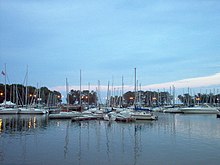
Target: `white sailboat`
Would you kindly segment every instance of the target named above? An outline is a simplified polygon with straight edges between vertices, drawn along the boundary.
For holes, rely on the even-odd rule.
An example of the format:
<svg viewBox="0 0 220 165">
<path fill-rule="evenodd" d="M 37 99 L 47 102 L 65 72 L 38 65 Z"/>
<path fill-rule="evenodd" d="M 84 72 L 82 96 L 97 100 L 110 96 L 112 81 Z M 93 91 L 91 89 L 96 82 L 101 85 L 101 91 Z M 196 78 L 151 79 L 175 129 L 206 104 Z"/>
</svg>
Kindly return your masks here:
<svg viewBox="0 0 220 165">
<path fill-rule="evenodd" d="M 49 114 L 49 119 L 70 119 L 75 117 L 79 117 L 83 115 L 82 114 L 81 112 L 73 111 L 69 111 L 69 87 L 67 77 L 66 79 L 66 95 L 67 103 L 66 107 L 67 107 L 66 111 L 61 111 L 58 113 Z"/>
<path fill-rule="evenodd" d="M 15 104 L 10 101 L 4 101 L 4 102 L 0 104 L 0 114 L 18 114 L 19 113 L 19 109 L 18 109 L 16 104 Z"/>
<path fill-rule="evenodd" d="M 6 80 L 6 75 L 7 77 L 6 68 L 6 63 L 5 65 L 5 69 L 6 70 L 2 71 L 2 76 L 3 74 L 5 82 L 4 86 L 5 84 L 5 89 L 4 94 L 5 92 L 5 97 L 4 102 L 0 104 L 0 114 L 17 114 L 19 111 L 19 109 L 18 109 L 16 104 L 12 103 L 11 101 L 7 101 L 7 95 Z"/>
<path fill-rule="evenodd" d="M 138 105 L 138 104 L 142 105 L 140 104 L 141 102 L 140 98 L 138 101 L 137 97 L 138 99 L 137 92 L 137 86 L 136 82 L 137 84 L 136 75 L 136 67 L 135 69 L 135 94 L 134 107 L 134 111 L 131 111 L 130 113 L 132 118 L 134 118 L 136 120 L 156 120 L 158 117 L 151 112 L 150 112 L 151 110 L 147 108 L 143 108 L 143 107 Z"/>
<path fill-rule="evenodd" d="M 39 106 L 37 107 L 34 105 L 29 104 L 28 99 L 28 91 L 27 87 L 28 75 L 28 67 L 27 65 L 26 79 L 26 83 L 25 98 L 25 102 L 26 106 L 24 107 L 19 108 L 19 114 L 45 114 L 49 112 L 45 109 L 44 108 L 43 106 Z M 39 93 L 39 99 L 38 97 L 39 101 L 41 99 L 40 96 L 40 90 Z"/>
</svg>

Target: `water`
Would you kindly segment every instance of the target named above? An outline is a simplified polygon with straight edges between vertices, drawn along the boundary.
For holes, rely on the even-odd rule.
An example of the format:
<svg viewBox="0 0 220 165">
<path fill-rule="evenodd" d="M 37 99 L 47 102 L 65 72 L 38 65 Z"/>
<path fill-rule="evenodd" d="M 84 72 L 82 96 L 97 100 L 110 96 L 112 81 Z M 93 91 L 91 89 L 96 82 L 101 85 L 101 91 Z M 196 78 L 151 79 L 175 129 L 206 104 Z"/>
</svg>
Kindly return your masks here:
<svg viewBox="0 0 220 165">
<path fill-rule="evenodd" d="M 173 114 L 168 114 L 158 113 L 159 119 L 156 121 L 125 123 L 114 122 L 110 123 L 106 121 L 94 121 L 72 122 L 69 120 L 49 120 L 47 116 L 38 116 L 18 115 L 12 116 L 8 115 L 4 116 L 0 116 L 0 165 L 54 165 L 58 164 L 67 165 L 89 165 L 93 164 L 100 165 L 135 165 L 158 164 L 169 165 L 176 164 L 181 165 L 208 164 L 210 165 L 219 164 L 220 160 L 220 119 L 216 118 L 216 115 L 195 115 Z"/>
</svg>

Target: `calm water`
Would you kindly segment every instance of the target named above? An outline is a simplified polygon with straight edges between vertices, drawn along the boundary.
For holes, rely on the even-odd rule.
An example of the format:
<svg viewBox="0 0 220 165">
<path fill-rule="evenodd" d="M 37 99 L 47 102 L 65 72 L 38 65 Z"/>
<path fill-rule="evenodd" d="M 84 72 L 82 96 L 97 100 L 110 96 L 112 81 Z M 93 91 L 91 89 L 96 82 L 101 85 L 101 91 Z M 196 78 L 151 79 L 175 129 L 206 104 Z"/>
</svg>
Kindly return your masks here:
<svg viewBox="0 0 220 165">
<path fill-rule="evenodd" d="M 161 164 L 165 165 L 178 164 L 188 165 L 203 164 L 219 164 L 220 160 L 220 119 L 216 118 L 216 115 L 196 115 L 168 114 L 158 113 L 159 118 L 157 121 L 125 123 L 114 122 L 110 123 L 106 121 L 94 121 L 72 122 L 69 120 L 48 120 L 47 116 L 0 116 L 0 165 L 54 165 L 58 164 L 67 165 L 89 165 L 93 164 L 118 165 L 132 165 Z"/>
</svg>

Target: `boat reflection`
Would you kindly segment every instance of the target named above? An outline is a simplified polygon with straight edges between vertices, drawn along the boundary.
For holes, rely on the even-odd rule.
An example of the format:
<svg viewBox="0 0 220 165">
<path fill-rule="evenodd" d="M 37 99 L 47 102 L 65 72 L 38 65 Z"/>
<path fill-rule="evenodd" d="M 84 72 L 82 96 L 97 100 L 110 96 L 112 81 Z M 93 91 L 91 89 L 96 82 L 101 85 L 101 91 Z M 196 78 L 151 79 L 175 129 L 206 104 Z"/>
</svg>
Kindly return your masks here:
<svg viewBox="0 0 220 165">
<path fill-rule="evenodd" d="M 69 135 L 73 137 L 68 140 L 69 148 L 74 148 L 72 156 L 76 158 L 74 161 L 77 164 L 86 164 L 86 161 L 98 164 L 114 164 L 113 160 L 117 160 L 117 164 L 129 164 L 133 162 L 132 164 L 138 164 L 140 157 L 142 157 L 143 146 L 147 145 L 144 137 L 145 137 L 148 130 L 153 128 L 154 124 L 154 121 L 143 122 L 127 123 L 114 122 L 104 121 L 84 121 L 77 123 L 71 123 L 74 129 L 74 135 Z M 92 159 L 94 158 L 88 154 L 85 155 L 85 150 L 88 152 L 92 152 L 92 155 L 101 155 L 107 158 L 105 159 L 97 159 L 96 162 Z M 128 157 L 125 155 L 131 155 Z"/>
<path fill-rule="evenodd" d="M 46 127 L 48 123 L 48 119 L 46 115 L 41 116 L 37 115 L 1 115 L 0 118 L 0 134 L 3 133 L 8 133 L 10 134 L 16 132 L 23 132 L 30 131 L 34 130 L 38 128 L 44 128 Z"/>
</svg>

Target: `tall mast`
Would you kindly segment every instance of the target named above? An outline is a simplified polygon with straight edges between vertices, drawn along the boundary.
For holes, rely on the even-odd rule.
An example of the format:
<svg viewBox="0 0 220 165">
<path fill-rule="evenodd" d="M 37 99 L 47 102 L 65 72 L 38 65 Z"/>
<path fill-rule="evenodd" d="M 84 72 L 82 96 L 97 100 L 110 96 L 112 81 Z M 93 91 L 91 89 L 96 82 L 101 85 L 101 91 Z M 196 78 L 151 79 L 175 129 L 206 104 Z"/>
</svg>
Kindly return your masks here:
<svg viewBox="0 0 220 165">
<path fill-rule="evenodd" d="M 68 91 L 69 93 L 68 89 L 69 91 L 68 86 L 68 81 L 66 77 L 66 89 L 67 103 L 67 112 L 69 109 L 69 96 Z"/>
<path fill-rule="evenodd" d="M 175 86 L 173 84 L 173 106 L 175 106 Z"/>
<path fill-rule="evenodd" d="M 109 107 L 110 107 L 110 98 L 109 100 L 110 95 L 109 82 L 108 80 L 107 94 L 106 106 Z"/>
<path fill-rule="evenodd" d="M 136 68 L 134 68 L 135 72 L 135 84 L 134 83 L 135 86 L 134 91 L 135 89 L 135 93 L 134 104 L 136 107 L 136 98 L 137 100 L 136 96 L 137 98 L 136 93 L 137 89 L 136 88 L 137 85 L 136 84 L 137 83 L 136 78 Z"/>
<path fill-rule="evenodd" d="M 88 98 L 88 107 L 90 104 L 89 105 L 90 97 L 90 81 L 88 84 L 88 91 L 89 89 Z"/>
<path fill-rule="evenodd" d="M 115 96 L 114 89 L 114 77 L 112 75 L 112 84 L 111 97 L 112 97 L 111 106 L 112 108 L 114 105 L 114 101 L 115 100 L 114 96 L 115 98 L 114 94 Z"/>
<path fill-rule="evenodd" d="M 27 64 L 26 77 L 26 82 L 25 87 L 26 85 L 25 96 L 25 104 L 27 108 L 28 102 L 28 86 L 27 88 L 28 80 L 28 66 Z"/>
<path fill-rule="evenodd" d="M 79 97 L 80 104 L 80 108 L 82 106 L 81 97 L 81 80 L 82 82 L 81 77 L 81 68 L 80 71 L 80 99 Z"/>
<path fill-rule="evenodd" d="M 6 83 L 6 74 L 7 76 L 6 69 L 6 63 L 5 65 L 5 70 L 4 74 L 5 88 L 5 107 L 6 105 L 7 94 Z"/>
<path fill-rule="evenodd" d="M 100 92 L 100 80 L 98 80 L 98 86 L 97 90 L 98 98 L 98 103 L 97 103 L 99 107 L 100 110 L 100 106 L 102 103 Z"/>
<path fill-rule="evenodd" d="M 123 97 L 124 93 L 124 79 L 122 75 L 122 88 L 121 101 L 121 106 L 123 106 L 123 102 L 124 98 L 123 100 L 124 96 Z"/>
<path fill-rule="evenodd" d="M 189 97 L 190 99 L 189 95 L 190 97 L 190 88 L 188 86 L 188 95 L 187 102 L 187 106 L 189 106 L 190 102 Z"/>
</svg>

